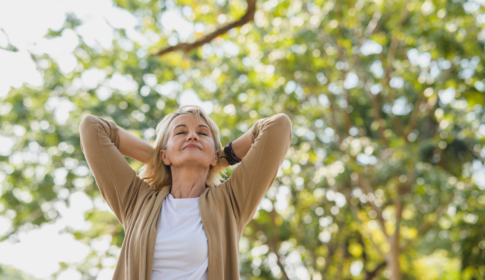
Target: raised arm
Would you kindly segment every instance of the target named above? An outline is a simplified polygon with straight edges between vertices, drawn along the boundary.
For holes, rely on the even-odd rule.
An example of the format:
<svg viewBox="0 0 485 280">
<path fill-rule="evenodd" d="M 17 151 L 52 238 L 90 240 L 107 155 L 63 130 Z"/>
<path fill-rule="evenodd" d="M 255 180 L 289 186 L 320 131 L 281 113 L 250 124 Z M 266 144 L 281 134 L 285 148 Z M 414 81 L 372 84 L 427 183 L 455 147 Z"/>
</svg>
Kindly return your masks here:
<svg viewBox="0 0 485 280">
<path fill-rule="evenodd" d="M 131 167 L 118 149 L 120 145 L 120 138 L 124 144 L 128 144 L 130 140 L 119 136 L 119 129 L 114 121 L 110 121 L 93 115 L 89 115 L 84 117 L 80 124 L 80 130 L 81 148 L 86 158 L 88 164 L 95 178 L 97 184 L 103 197 L 115 214 L 120 223 L 124 226 L 130 214 L 139 193 L 151 187 L 139 177 Z"/>
<path fill-rule="evenodd" d="M 238 157 L 242 158 L 241 162 L 234 171 L 229 179 L 222 183 L 221 188 L 226 190 L 231 198 L 233 209 L 241 229 L 251 220 L 259 204 L 268 190 L 275 180 L 279 167 L 282 163 L 286 154 L 291 141 L 291 131 L 292 125 L 288 116 L 281 113 L 269 117 L 258 120 L 252 128 L 242 136 L 233 142 L 233 150 Z"/>
<path fill-rule="evenodd" d="M 132 158 L 141 162 L 147 164 L 155 150 L 151 145 L 134 136 L 124 129 L 118 126 L 119 142 L 120 142 L 118 148 L 122 155 Z"/>
<path fill-rule="evenodd" d="M 251 127 L 251 128 L 247 130 L 244 134 L 235 140 L 233 141 L 232 145 L 231 145 L 234 152 L 238 158 L 242 159 L 244 158 L 254 142 L 253 135 L 254 126 Z M 222 157 L 220 157 L 225 155 L 223 151 L 219 151 L 219 157 L 222 162 L 222 166 L 221 167 L 222 169 L 230 166 L 226 158 Z"/>
</svg>

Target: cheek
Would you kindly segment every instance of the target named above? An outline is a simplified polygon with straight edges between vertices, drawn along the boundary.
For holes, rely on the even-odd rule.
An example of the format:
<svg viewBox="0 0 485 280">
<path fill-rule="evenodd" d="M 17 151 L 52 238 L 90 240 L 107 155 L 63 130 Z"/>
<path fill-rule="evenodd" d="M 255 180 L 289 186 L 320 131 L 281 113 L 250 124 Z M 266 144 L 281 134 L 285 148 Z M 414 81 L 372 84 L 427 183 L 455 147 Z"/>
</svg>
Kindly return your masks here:
<svg viewBox="0 0 485 280">
<path fill-rule="evenodd" d="M 178 141 L 170 140 L 167 144 L 166 150 L 167 148 L 167 153 L 170 155 L 174 155 L 177 151 L 177 144 L 176 142 Z"/>
<path fill-rule="evenodd" d="M 182 145 L 184 141 L 180 139 L 178 138 L 180 137 L 175 137 L 177 138 L 172 138 L 168 143 L 167 147 L 170 147 L 172 149 L 176 149 Z"/>
<path fill-rule="evenodd" d="M 214 151 L 215 153 L 215 147 L 214 147 L 215 145 L 213 141 L 209 140 L 207 140 L 205 144 L 206 150 L 212 154 Z"/>
</svg>

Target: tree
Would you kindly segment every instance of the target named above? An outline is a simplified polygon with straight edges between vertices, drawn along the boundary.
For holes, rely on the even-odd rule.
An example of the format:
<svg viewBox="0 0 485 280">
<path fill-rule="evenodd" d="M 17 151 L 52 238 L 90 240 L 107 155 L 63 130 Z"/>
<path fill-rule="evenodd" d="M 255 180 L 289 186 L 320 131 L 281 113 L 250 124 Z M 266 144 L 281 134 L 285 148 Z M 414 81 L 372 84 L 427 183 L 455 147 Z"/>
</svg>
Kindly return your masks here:
<svg viewBox="0 0 485 280">
<path fill-rule="evenodd" d="M 11 280 L 36 280 L 36 278 L 30 276 L 25 274 L 20 271 L 9 266 L 1 266 L 0 269 L 0 279 Z"/>
<path fill-rule="evenodd" d="M 241 244 L 241 275 L 246 279 L 427 279 L 460 275 L 465 279 L 481 278 L 485 273 L 482 236 L 485 198 L 474 173 L 483 163 L 484 120 L 483 33 L 483 8 L 474 2 L 448 1 L 271 1 L 255 1 L 254 20 L 224 33 L 215 30 L 227 22 L 236 22 L 248 13 L 249 1 L 207 3 L 200 1 L 159 2 L 117 1 L 117 5 L 141 18 L 140 34 L 155 39 L 144 44 L 134 41 L 127 30 L 115 29 L 112 49 L 89 46 L 80 36 L 80 44 L 74 52 L 79 65 L 70 73 L 62 74 L 56 62 L 48 56 L 33 56 L 43 74 L 45 85 L 39 90 L 26 87 L 12 90 L 1 105 L 2 135 L 16 140 L 11 153 L 3 156 L 2 212 L 12 219 L 12 231 L 3 238 L 14 238 L 16 231 L 56 219 L 55 201 L 67 202 L 71 192 L 82 191 L 98 201 L 100 196 L 96 185 L 88 173 L 79 145 L 78 126 L 80 119 L 88 113 L 112 119 L 148 141 L 153 141 L 155 124 L 187 98 L 196 95 L 212 110 L 211 116 L 221 128 L 222 142 L 227 143 L 243 133 L 259 118 L 282 112 L 290 116 L 294 125 L 292 145 L 277 179 L 252 222 L 246 227 Z M 97 207 L 85 214 L 93 226 L 86 232 L 70 229 L 76 237 L 87 243 L 106 235 L 114 246 L 103 254 L 93 254 L 77 268 L 87 277 L 94 277 L 91 263 L 99 263 L 103 257 L 115 257 L 123 239 L 123 232 L 113 215 Z M 185 42 L 205 42 L 203 46 L 183 52 L 169 52 L 160 57 L 152 55 L 167 46 L 187 46 L 175 32 L 164 29 L 160 22 L 169 8 L 181 10 L 186 21 L 205 27 L 206 32 L 194 31 Z M 426 259 L 439 257 L 451 262 L 460 259 L 462 266 L 449 268 L 435 266 L 420 271 Z M 63 29 L 75 29 L 83 23 L 72 14 Z M 91 85 L 82 83 L 85 73 L 101 77 L 99 83 Z M 60 108 L 70 107 L 70 117 L 59 123 Z M 27 157 L 26 153 L 38 153 L 37 160 Z M 61 32 L 51 32 L 50 37 L 62 36 Z M 209 41 L 205 34 L 219 34 Z M 129 160 L 137 170 L 141 164 Z M 125 87 L 116 86 L 123 80 Z"/>
</svg>

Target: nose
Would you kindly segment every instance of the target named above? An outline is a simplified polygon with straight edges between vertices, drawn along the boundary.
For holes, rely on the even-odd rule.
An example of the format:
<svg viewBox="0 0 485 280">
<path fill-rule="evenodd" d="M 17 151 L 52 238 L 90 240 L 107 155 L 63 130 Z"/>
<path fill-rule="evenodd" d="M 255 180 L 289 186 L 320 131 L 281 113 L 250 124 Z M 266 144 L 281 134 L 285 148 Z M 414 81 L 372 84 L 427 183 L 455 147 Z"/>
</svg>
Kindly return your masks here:
<svg viewBox="0 0 485 280">
<path fill-rule="evenodd" d="M 187 137 L 187 141 L 196 140 L 194 141 L 199 141 L 199 139 L 196 132 L 194 131 L 192 131 L 188 133 Z"/>
</svg>

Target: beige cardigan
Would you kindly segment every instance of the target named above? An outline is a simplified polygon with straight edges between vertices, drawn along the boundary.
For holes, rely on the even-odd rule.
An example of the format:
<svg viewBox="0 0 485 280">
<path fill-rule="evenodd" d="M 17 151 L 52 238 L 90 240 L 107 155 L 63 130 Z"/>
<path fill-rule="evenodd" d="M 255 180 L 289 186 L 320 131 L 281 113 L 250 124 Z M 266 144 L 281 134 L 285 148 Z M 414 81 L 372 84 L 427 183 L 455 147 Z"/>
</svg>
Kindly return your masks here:
<svg viewBox="0 0 485 280">
<path fill-rule="evenodd" d="M 265 194 L 275 180 L 279 167 L 282 163 L 290 144 L 292 123 L 286 114 L 277 114 L 257 121 L 254 126 L 253 135 L 254 142 L 247 154 L 235 169 L 230 178 L 214 188 L 208 188 L 200 195 L 199 206 L 202 221 L 208 240 L 208 279 L 239 280 L 239 241 L 244 228 L 251 220 Z M 125 235 L 113 279 L 139 280 L 144 279 L 151 280 L 151 276 L 159 216 L 163 200 L 170 190 L 170 185 L 159 191 L 142 180 L 130 166 L 118 149 L 119 141 L 116 122 L 89 115 L 80 122 L 81 147 L 101 193 L 124 228 Z"/>
</svg>

